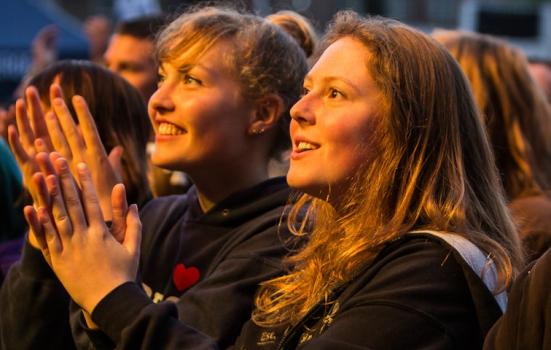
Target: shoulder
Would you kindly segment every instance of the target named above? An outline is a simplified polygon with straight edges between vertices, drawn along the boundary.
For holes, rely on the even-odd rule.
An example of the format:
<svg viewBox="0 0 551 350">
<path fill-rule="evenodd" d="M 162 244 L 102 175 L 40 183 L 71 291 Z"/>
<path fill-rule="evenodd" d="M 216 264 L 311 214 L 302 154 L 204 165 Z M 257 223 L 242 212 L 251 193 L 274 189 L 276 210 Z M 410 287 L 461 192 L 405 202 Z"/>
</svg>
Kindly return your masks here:
<svg viewBox="0 0 551 350">
<path fill-rule="evenodd" d="M 493 349 L 525 348 L 530 349 L 538 349 L 551 348 L 551 305 L 551 278 L 551 248 L 536 261 L 526 268 L 519 276 L 514 283 L 510 295 L 508 309 L 505 313 L 492 328 L 485 340 L 484 349 L 488 350 Z"/>
<path fill-rule="evenodd" d="M 465 344 L 481 344 L 480 334 L 485 334 L 501 314 L 501 310 L 490 291 L 454 248 L 444 241 L 429 235 L 417 235 L 404 237 L 387 245 L 372 263 L 361 272 L 352 283 L 348 292 L 350 296 L 341 303 L 342 312 L 358 310 L 380 314 L 381 319 L 389 319 L 388 315 L 397 315 L 395 321 L 405 326 L 414 328 L 422 322 L 434 330 L 440 330 L 452 338 L 454 343 Z M 407 325 L 406 319 L 413 320 L 413 324 Z"/>
</svg>

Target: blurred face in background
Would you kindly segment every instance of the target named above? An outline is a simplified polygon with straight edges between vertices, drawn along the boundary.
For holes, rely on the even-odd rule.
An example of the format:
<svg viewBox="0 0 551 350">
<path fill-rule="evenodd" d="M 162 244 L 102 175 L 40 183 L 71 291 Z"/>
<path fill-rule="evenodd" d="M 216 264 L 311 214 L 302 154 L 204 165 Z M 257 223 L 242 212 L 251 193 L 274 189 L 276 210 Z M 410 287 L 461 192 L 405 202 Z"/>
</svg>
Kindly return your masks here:
<svg viewBox="0 0 551 350">
<path fill-rule="evenodd" d="M 154 43 L 147 39 L 138 38 L 128 35 L 124 35 L 114 34 L 111 38 L 109 45 L 104 55 L 105 64 L 108 69 L 118 74 L 124 78 L 139 91 L 146 103 L 156 89 L 157 79 L 157 66 L 154 60 Z"/>
</svg>

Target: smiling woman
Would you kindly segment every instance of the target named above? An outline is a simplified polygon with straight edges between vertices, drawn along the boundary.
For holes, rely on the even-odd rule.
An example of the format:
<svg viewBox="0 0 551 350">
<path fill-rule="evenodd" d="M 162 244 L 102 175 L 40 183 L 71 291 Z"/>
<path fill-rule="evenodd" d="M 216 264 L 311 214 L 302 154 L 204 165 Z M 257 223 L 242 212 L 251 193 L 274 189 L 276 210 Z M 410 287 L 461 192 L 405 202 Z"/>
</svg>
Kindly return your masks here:
<svg viewBox="0 0 551 350">
<path fill-rule="evenodd" d="M 123 243 L 116 242 L 102 221 L 87 166 L 78 164 L 78 176 L 83 192 L 81 201 L 65 161 L 54 155 L 44 168 L 55 168 L 55 174 L 46 178 L 50 196 L 37 178 L 42 203 L 52 203 L 53 216 L 39 208 L 40 226 L 27 215 L 36 232 L 43 230 L 48 240 L 44 252 L 67 291 L 109 337 L 85 329 L 96 347 L 114 342 L 119 349 L 210 349 L 234 347 L 240 349 L 410 349 L 429 348 L 480 349 L 484 336 L 505 307 L 507 286 L 518 271 L 522 258 L 487 140 L 465 78 L 449 53 L 428 36 L 400 23 L 380 18 L 364 18 L 352 12 L 339 12 L 326 35 L 318 59 L 304 82 L 305 93 L 291 110 L 293 155 L 287 180 L 305 194 L 292 206 L 287 227 L 308 242 L 281 266 L 280 257 L 286 253 L 281 243 L 287 232 L 277 228 L 287 192 L 272 179 L 249 187 L 265 173 L 262 166 L 273 152 L 285 111 L 299 94 L 304 55 L 280 30 L 256 17 L 210 8 L 183 15 L 166 29 L 159 42 L 162 81 L 149 106 L 163 154 L 155 154 L 155 162 L 187 171 L 197 184 L 184 198 L 156 199 L 142 210 L 143 233 L 141 264 L 146 293 L 158 301 L 179 296 L 177 303 L 153 303 L 135 281 L 139 252 L 140 226 L 135 207 L 125 211 L 120 185 L 113 189 L 114 223 L 126 220 Z M 235 192 L 219 202 L 217 198 L 219 186 Z M 251 319 L 252 293 L 263 278 Z M 233 166 L 218 157 L 217 150 L 234 161 Z M 203 135 L 218 141 L 214 148 Z M 235 180 L 240 168 L 245 179 Z M 243 163 L 236 155 L 249 159 Z M 195 104 L 195 99 L 210 105 Z"/>
<path fill-rule="evenodd" d="M 2 342 L 17 348 L 43 347 L 48 343 L 54 348 L 69 348 L 74 346 L 68 323 L 68 293 L 85 312 L 75 307 L 73 331 L 82 348 L 110 346 L 121 348 L 168 348 L 166 336 L 148 331 L 150 326 L 160 329 L 174 329 L 168 323 L 183 324 L 207 335 L 211 342 L 221 347 L 233 344 L 253 308 L 255 290 L 260 282 L 284 273 L 280 260 L 293 246 L 290 234 L 280 220 L 290 192 L 283 178 L 269 178 L 268 167 L 270 160 L 289 147 L 290 106 L 299 98 L 302 80 L 307 69 L 304 52 L 293 39 L 277 26 L 259 17 L 223 8 L 194 8 L 184 13 L 162 31 L 157 42 L 160 82 L 148 105 L 156 139 L 152 162 L 157 166 L 186 172 L 195 184 L 185 195 L 156 198 L 140 209 L 141 229 L 134 206 L 129 209 L 124 199 L 124 188 L 113 183 L 102 184 L 109 189 L 107 193 L 90 184 L 90 178 L 102 178 L 103 170 L 91 164 L 70 164 L 58 155 L 39 154 L 38 159 L 46 173 L 35 177 L 37 204 L 49 210 L 26 208 L 27 220 L 32 223 L 38 244 L 27 244 L 23 264 L 32 270 L 16 269 L 2 291 L 0 300 L 8 312 L 1 314 Z M 109 229 L 97 212 L 96 202 L 110 202 L 113 225 Z M 67 168 L 72 168 L 81 186 L 82 196 L 78 194 Z M 82 98 L 73 98 L 78 113 L 87 105 Z M 21 337 L 31 327 L 33 337 Z M 95 130 L 82 130 L 85 138 Z M 136 275 L 138 263 L 141 268 L 139 281 Z M 116 227 L 127 230 L 117 236 Z M 30 339 L 25 345 L 20 343 L 21 338 Z M 68 236 L 84 238 L 67 241 Z M 52 323 L 51 314 L 60 315 Z M 115 105 L 120 101 L 103 101 Z M 186 347 L 196 349 L 195 342 Z M 139 244 L 140 230 L 144 240 Z M 41 248 L 45 260 L 36 248 Z"/>
<path fill-rule="evenodd" d="M 292 109 L 291 133 L 293 146 L 288 183 L 306 193 L 292 208 L 289 226 L 300 236 L 306 235 L 309 239 L 304 249 L 286 260 L 292 268 L 290 273 L 263 283 L 257 296 L 256 308 L 239 341 L 240 348 L 285 349 L 355 348 L 384 349 L 452 348 L 467 349 L 481 348 L 484 336 L 506 306 L 505 290 L 521 265 L 521 254 L 492 158 L 492 154 L 466 81 L 456 63 L 443 47 L 424 34 L 395 21 L 379 18 L 363 18 L 352 12 L 338 13 L 323 42 L 321 56 L 307 75 L 304 85 L 305 93 Z"/>
</svg>

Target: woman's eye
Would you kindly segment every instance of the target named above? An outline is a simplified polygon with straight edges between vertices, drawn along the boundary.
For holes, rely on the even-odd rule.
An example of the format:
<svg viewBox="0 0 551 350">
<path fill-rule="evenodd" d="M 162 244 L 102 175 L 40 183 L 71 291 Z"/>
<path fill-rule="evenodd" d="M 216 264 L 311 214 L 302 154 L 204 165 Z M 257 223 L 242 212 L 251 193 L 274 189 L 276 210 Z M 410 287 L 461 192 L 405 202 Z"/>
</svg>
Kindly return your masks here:
<svg viewBox="0 0 551 350">
<path fill-rule="evenodd" d="M 301 97 L 306 95 L 311 91 L 307 88 L 303 87 L 301 93 Z"/>
<path fill-rule="evenodd" d="M 329 97 L 332 98 L 336 98 L 341 97 L 344 95 L 341 92 L 333 88 L 330 88 L 329 91 Z"/>
<path fill-rule="evenodd" d="M 183 78 L 183 82 L 186 84 L 197 84 L 201 85 L 202 82 L 198 79 L 197 79 L 192 76 L 188 74 L 185 74 Z"/>
<path fill-rule="evenodd" d="M 159 74 L 157 76 L 157 86 L 159 87 L 166 79 L 165 75 Z"/>
</svg>

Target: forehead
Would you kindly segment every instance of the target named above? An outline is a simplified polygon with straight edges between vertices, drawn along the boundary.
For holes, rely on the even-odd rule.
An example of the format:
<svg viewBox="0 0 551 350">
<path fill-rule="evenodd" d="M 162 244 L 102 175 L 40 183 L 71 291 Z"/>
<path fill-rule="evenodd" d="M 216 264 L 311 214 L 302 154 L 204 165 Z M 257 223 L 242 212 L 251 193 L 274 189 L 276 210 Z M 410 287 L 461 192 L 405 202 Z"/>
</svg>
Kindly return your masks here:
<svg viewBox="0 0 551 350">
<path fill-rule="evenodd" d="M 307 75 L 314 78 L 316 75 L 337 74 L 352 77 L 356 74 L 367 74 L 367 61 L 370 55 L 366 47 L 359 40 L 349 37 L 344 37 L 331 44 L 323 53 Z"/>
<path fill-rule="evenodd" d="M 142 39 L 127 35 L 114 34 L 111 38 L 105 55 L 107 58 L 112 57 L 123 57 L 139 59 L 153 59 L 153 54 L 154 46 L 153 42 L 147 39 Z"/>
<path fill-rule="evenodd" d="M 233 48 L 230 42 L 222 40 L 214 43 L 209 47 L 207 49 L 199 44 L 189 46 L 179 54 L 175 56 L 161 61 L 161 65 L 168 63 L 176 67 L 200 65 L 205 67 L 214 68 L 221 70 L 231 70 L 232 64 Z"/>
<path fill-rule="evenodd" d="M 361 90 L 365 88 L 371 88 L 374 83 L 368 68 L 368 62 L 371 56 L 369 51 L 359 40 L 349 37 L 344 37 L 336 41 L 327 48 L 323 53 L 307 75 L 305 81 L 332 78 L 333 79 L 341 79 Z"/>
</svg>

